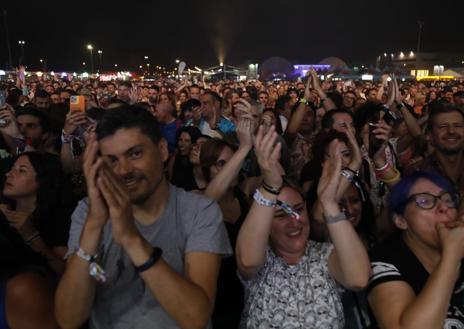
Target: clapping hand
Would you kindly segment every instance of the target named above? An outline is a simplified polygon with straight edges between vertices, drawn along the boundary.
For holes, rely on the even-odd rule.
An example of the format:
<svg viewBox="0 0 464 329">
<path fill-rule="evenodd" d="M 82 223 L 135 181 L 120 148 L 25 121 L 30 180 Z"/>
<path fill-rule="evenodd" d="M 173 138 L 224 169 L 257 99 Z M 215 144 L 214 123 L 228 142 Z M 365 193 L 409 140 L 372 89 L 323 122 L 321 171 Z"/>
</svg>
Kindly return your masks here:
<svg viewBox="0 0 464 329">
<path fill-rule="evenodd" d="M 108 164 L 105 161 L 98 172 L 97 185 L 109 210 L 109 214 L 111 218 L 113 238 L 120 246 L 130 242 L 130 239 L 138 234 L 138 231 L 135 224 L 132 209 L 132 204 L 130 194 L 123 180 L 114 173 Z"/>
<path fill-rule="evenodd" d="M 340 182 L 341 178 L 342 161 L 341 146 L 340 142 L 337 140 L 332 144 L 333 150 L 332 155 L 325 160 L 323 164 L 323 168 L 322 175 L 319 181 L 317 189 L 318 199 L 322 205 L 334 205 L 338 207 L 338 204 L 336 200 L 336 197 Z"/>
<path fill-rule="evenodd" d="M 276 133 L 274 125 L 264 134 L 264 127 L 260 126 L 254 143 L 256 155 L 265 183 L 279 190 L 283 183 L 282 175 L 284 174 L 283 169 L 280 164 L 279 159 L 280 159 L 281 143 L 275 143 L 278 134 Z"/>
</svg>

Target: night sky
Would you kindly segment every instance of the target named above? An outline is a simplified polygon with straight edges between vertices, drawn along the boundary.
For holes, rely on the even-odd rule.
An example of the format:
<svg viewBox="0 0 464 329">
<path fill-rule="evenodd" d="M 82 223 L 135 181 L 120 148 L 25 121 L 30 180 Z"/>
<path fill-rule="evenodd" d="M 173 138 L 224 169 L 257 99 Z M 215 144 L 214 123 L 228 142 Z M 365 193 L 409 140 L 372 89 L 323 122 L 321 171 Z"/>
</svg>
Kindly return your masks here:
<svg viewBox="0 0 464 329">
<path fill-rule="evenodd" d="M 186 61 L 189 66 L 205 67 L 219 64 L 219 53 L 225 53 L 225 63 L 236 65 L 249 61 L 258 63 L 272 56 L 281 56 L 293 62 L 306 63 L 316 63 L 328 56 L 338 56 L 350 64 L 372 64 L 375 60 L 375 56 L 384 52 L 415 51 L 417 46 L 418 20 L 424 21 L 422 44 L 422 51 L 464 53 L 463 31 L 464 1 L 436 1 L 434 6 L 430 1 L 398 1 L 340 0 L 330 1 L 252 0 L 218 1 L 204 0 L 178 1 L 120 1 L 89 1 L 11 1 L 7 5 L 4 0 L 0 6 L 8 10 L 8 22 L 13 64 L 17 64 L 20 51 L 18 40 L 25 40 L 25 63 L 32 69 L 41 69 L 39 58 L 46 58 L 49 70 L 62 71 L 82 70 L 82 61 L 90 63 L 90 56 L 85 44 L 91 43 L 94 47 L 94 59 L 96 69 L 98 65 L 97 49 L 102 49 L 103 70 L 112 69 L 115 62 L 122 69 L 135 69 L 146 62 L 143 57 L 148 55 L 150 65 L 168 65 L 174 68 L 176 58 Z M 3 17 L 0 26 L 0 67 L 4 67 L 8 60 Z"/>
</svg>

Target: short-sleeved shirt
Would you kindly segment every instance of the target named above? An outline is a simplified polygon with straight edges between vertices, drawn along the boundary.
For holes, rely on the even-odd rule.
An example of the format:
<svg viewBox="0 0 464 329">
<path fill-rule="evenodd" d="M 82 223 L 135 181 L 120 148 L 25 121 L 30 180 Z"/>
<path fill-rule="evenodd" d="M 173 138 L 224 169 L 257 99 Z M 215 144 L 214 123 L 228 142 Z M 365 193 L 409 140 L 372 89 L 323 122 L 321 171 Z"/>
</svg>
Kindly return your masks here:
<svg viewBox="0 0 464 329">
<path fill-rule="evenodd" d="M 401 236 L 401 234 L 397 233 L 372 250 L 371 256 L 371 263 L 372 273 L 368 287 L 368 294 L 375 287 L 385 282 L 402 281 L 407 283 L 413 290 L 416 295 L 419 294 L 427 282 L 430 275 L 414 254 L 405 243 Z M 461 268 L 461 274 L 456 284 L 449 306 L 448 311 L 443 328 L 464 328 L 464 281 L 462 267 Z"/>
<path fill-rule="evenodd" d="M 328 258 L 332 249 L 332 244 L 310 241 L 300 262 L 294 265 L 289 265 L 269 248 L 267 252 L 265 265 L 255 277 L 248 280 L 241 278 L 246 294 L 244 311 L 242 317 L 240 328 L 244 329 L 265 328 L 307 329 L 314 328 L 343 328 L 344 324 L 343 310 L 339 287 L 330 274 L 328 268 Z"/>
<path fill-rule="evenodd" d="M 104 284 L 97 284 L 94 302 L 89 322 L 90 328 L 111 328 L 115 329 L 130 328 L 179 328 L 173 319 L 165 312 L 144 282 L 135 272 L 133 265 L 129 257 L 124 251 L 112 238 L 111 223 L 111 218 L 104 228 L 101 243 L 101 258 L 100 263 L 106 272 L 107 280 Z M 223 222 L 220 209 L 216 202 L 203 196 L 185 191 L 170 185 L 169 190 L 169 199 L 163 214 L 151 225 L 143 226 L 136 222 L 137 227 L 142 236 L 152 245 L 159 247 L 163 250 L 163 258 L 171 267 L 176 272 L 183 275 L 185 254 L 191 252 L 205 252 L 226 255 L 230 255 L 232 251 Z M 81 231 L 87 217 L 89 202 L 85 199 L 80 202 L 73 215 L 68 246 L 70 253 L 78 248 Z"/>
</svg>

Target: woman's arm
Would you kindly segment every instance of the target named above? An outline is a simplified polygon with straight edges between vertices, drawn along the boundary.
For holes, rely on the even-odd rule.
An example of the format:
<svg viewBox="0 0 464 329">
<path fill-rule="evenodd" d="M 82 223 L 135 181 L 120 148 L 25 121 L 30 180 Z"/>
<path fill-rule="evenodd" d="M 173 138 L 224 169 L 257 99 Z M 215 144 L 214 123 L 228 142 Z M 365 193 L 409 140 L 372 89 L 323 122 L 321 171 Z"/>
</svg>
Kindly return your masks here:
<svg viewBox="0 0 464 329">
<path fill-rule="evenodd" d="M 236 257 L 238 269 L 241 275 L 247 278 L 251 278 L 256 275 L 265 263 L 266 251 L 270 234 L 272 221 L 274 214 L 274 207 L 261 205 L 254 201 L 248 214 L 241 228 L 237 239 L 236 248 Z M 261 126 L 256 137 L 255 144 L 255 150 L 265 182 L 277 190 L 282 186 L 282 178 L 280 174 L 279 160 L 281 143 L 274 145 L 277 135 L 273 126 L 264 136 L 264 128 Z M 263 197 L 273 202 L 277 200 L 277 196 L 268 192 L 262 188 L 259 189 Z"/>
<path fill-rule="evenodd" d="M 221 170 L 208 185 L 205 192 L 205 195 L 217 201 L 221 201 L 233 181 L 238 175 L 245 159 L 252 147 L 252 132 L 253 128 L 252 121 L 246 118 L 239 121 L 237 127 L 237 136 L 240 144 L 238 149 L 231 158 L 224 166 Z"/>
<path fill-rule="evenodd" d="M 431 273 L 420 293 L 416 296 L 410 286 L 406 283 L 401 281 L 383 283 L 373 288 L 368 297 L 369 303 L 381 328 L 403 328 L 407 329 L 432 328 L 443 328 L 444 323 L 455 284 L 460 272 L 461 261 L 464 255 L 464 223 L 460 221 L 447 227 L 442 223 L 437 224 L 437 229 L 441 247 L 442 245 L 441 259 Z"/>
<path fill-rule="evenodd" d="M 328 264 L 330 274 L 341 284 L 345 287 L 352 290 L 360 290 L 366 286 L 370 275 L 370 264 L 368 256 L 364 246 L 354 229 L 351 223 L 346 220 L 346 216 L 341 211 L 335 196 L 341 180 L 341 146 L 339 142 L 335 142 L 335 147 L 336 151 L 334 156 L 325 161 L 323 168 L 323 172 L 318 187 L 318 198 L 321 205 L 331 240 L 334 246 L 334 248 L 329 257 Z"/>
</svg>

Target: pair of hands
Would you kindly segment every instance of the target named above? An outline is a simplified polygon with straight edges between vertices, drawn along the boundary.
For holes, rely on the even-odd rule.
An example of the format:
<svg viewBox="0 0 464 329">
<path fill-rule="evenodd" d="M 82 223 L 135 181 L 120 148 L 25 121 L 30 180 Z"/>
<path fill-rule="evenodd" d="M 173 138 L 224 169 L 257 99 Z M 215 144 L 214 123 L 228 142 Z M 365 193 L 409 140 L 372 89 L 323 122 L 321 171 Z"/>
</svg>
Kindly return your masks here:
<svg viewBox="0 0 464 329">
<path fill-rule="evenodd" d="M 113 171 L 103 158 L 98 156 L 99 145 L 95 133 L 92 133 L 87 140 L 87 146 L 84 155 L 83 168 L 87 186 L 88 197 L 90 206 L 89 209 L 88 224 L 97 229 L 102 229 L 111 216 L 113 239 L 120 245 L 124 245 L 129 242 L 131 238 L 135 237 L 138 233 L 133 216 L 130 194 L 121 178 L 117 177 Z"/>
<path fill-rule="evenodd" d="M 281 143 L 276 143 L 277 134 L 273 125 L 266 134 L 264 131 L 264 127 L 260 126 L 254 143 L 256 156 L 265 182 L 278 190 L 283 184 L 283 177 L 284 171 L 279 162 L 281 147 Z M 341 144 L 337 141 L 334 145 L 334 155 L 324 162 L 322 176 L 319 182 L 318 189 L 318 197 L 321 203 L 338 205 L 335 197 L 340 186 L 342 163 Z"/>
<path fill-rule="evenodd" d="M 386 76 L 385 80 L 385 84 L 387 82 L 387 78 L 390 77 L 391 79 L 391 84 L 386 105 L 387 105 L 390 109 L 394 102 L 396 104 L 401 104 L 402 102 L 401 94 L 400 92 L 398 83 L 395 75 L 393 74 L 391 75 L 383 75 L 382 78 L 382 83 L 384 83 L 384 76 Z"/>
<path fill-rule="evenodd" d="M 322 87 L 318 76 L 316 71 L 312 67 L 308 72 L 308 79 L 305 88 L 304 97 L 307 101 L 311 102 L 315 102 L 315 96 L 312 92 L 312 89 L 316 92 L 317 96 L 321 97 L 321 98 L 325 97 L 325 93 Z"/>
</svg>

